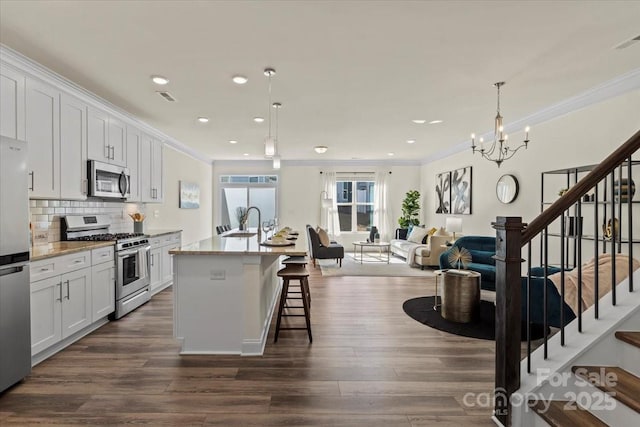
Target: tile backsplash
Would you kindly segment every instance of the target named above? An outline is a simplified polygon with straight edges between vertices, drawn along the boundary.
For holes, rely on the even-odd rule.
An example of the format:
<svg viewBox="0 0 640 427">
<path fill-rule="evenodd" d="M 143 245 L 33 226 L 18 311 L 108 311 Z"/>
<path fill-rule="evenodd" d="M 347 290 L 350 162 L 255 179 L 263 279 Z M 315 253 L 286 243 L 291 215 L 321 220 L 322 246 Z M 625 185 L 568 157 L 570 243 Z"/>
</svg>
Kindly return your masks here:
<svg viewBox="0 0 640 427">
<path fill-rule="evenodd" d="M 30 221 L 34 230 L 48 230 L 48 242 L 61 241 L 61 218 L 67 215 L 94 214 L 109 215 L 111 220 L 110 232 L 114 233 L 123 232 L 133 232 L 133 221 L 127 214 L 137 212 L 144 213 L 145 205 L 141 203 L 108 202 L 99 200 L 95 201 L 41 200 L 30 200 Z"/>
</svg>

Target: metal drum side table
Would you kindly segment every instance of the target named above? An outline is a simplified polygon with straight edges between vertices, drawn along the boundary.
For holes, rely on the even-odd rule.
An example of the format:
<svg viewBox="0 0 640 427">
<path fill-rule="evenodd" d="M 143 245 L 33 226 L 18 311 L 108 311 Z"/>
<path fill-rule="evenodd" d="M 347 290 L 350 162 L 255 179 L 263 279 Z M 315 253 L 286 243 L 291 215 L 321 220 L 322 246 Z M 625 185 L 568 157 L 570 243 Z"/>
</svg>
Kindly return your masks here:
<svg viewBox="0 0 640 427">
<path fill-rule="evenodd" d="M 441 313 L 442 317 L 448 320 L 460 323 L 469 323 L 478 317 L 480 304 L 480 273 L 468 270 L 450 270 L 444 273 L 444 278 L 442 288 L 442 294 Z"/>
</svg>

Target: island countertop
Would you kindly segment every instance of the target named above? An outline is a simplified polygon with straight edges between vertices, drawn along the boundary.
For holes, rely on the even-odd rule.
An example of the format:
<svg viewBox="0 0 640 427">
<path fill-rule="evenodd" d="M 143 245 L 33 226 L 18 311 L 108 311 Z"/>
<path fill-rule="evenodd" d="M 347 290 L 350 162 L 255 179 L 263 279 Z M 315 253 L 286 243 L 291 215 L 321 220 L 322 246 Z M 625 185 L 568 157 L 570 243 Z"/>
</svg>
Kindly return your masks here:
<svg viewBox="0 0 640 427">
<path fill-rule="evenodd" d="M 199 241 L 182 246 L 183 247 L 168 252 L 173 255 L 278 255 L 301 256 L 307 255 L 307 251 L 300 248 L 300 244 L 285 246 L 265 246 L 258 243 L 257 236 L 243 237 L 232 237 L 214 236 Z"/>
</svg>

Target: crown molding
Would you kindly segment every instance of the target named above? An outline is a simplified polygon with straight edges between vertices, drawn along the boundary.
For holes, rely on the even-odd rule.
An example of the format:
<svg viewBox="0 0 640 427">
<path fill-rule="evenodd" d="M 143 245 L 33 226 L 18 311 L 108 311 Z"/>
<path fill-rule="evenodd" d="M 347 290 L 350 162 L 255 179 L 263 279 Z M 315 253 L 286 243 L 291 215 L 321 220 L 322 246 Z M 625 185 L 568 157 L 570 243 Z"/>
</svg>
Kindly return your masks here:
<svg viewBox="0 0 640 427">
<path fill-rule="evenodd" d="M 66 92 L 92 107 L 101 109 L 130 125 L 135 127 L 152 136 L 161 140 L 175 150 L 204 163 L 210 165 L 214 162 L 212 158 L 190 147 L 170 136 L 160 131 L 137 118 L 130 113 L 102 98 L 44 66 L 27 57 L 5 45 L 0 44 L 0 67 L 8 66 L 26 74 L 31 78 L 35 78 L 60 90 Z"/>
<path fill-rule="evenodd" d="M 507 133 L 520 131 L 526 126 L 532 126 L 556 119 L 562 116 L 615 97 L 640 89 L 640 67 L 595 86 L 579 94 L 549 106 L 539 111 L 506 124 L 504 128 Z M 420 164 L 425 165 L 430 163 L 470 149 L 472 140 L 466 140 L 460 143 L 433 154 L 424 159 Z M 495 133 L 491 131 L 477 136 L 478 138 L 482 137 L 486 141 L 492 141 Z"/>
</svg>

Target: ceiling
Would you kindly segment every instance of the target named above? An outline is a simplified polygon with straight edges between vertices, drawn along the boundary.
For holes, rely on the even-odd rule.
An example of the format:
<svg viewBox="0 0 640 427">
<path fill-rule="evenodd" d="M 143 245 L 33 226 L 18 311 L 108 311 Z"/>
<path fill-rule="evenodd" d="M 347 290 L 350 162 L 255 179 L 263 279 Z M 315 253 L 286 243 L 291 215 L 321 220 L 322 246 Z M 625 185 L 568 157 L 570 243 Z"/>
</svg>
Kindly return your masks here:
<svg viewBox="0 0 640 427">
<path fill-rule="evenodd" d="M 340 1 L 84 1 L 1 1 L 0 6 L 0 42 L 31 58 L 214 160 L 263 159 L 263 142 L 268 133 L 268 123 L 256 124 L 251 118 L 268 115 L 268 79 L 262 73 L 267 66 L 277 69 L 272 81 L 272 100 L 283 104 L 278 121 L 278 151 L 284 160 L 372 160 L 417 161 L 468 140 L 471 132 L 481 133 L 491 131 L 497 98 L 492 83 L 505 80 L 500 103 L 506 123 L 520 119 L 623 74 L 640 68 L 640 42 L 623 50 L 612 47 L 640 34 L 640 1 Z M 149 81 L 154 73 L 168 77 L 171 83 L 161 88 Z M 174 104 L 164 101 L 155 91 L 168 90 L 177 100 Z M 440 125 L 414 124 L 411 119 L 444 120 Z M 241 87 L 230 80 L 237 73 L 250 79 Z M 329 146 L 328 152 L 320 156 L 311 148 L 317 145 Z M 207 125 L 197 122 L 199 115 L 211 118 Z M 535 144 L 535 127 L 530 136 Z"/>
</svg>

